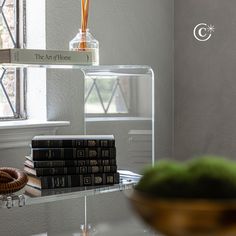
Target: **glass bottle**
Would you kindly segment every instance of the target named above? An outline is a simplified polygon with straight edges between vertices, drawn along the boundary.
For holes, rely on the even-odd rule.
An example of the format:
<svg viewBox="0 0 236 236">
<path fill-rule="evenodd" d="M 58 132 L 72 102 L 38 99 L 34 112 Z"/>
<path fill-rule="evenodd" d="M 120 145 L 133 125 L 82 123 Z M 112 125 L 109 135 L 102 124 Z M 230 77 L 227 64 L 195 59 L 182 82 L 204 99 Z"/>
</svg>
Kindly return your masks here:
<svg viewBox="0 0 236 236">
<path fill-rule="evenodd" d="M 82 29 L 79 29 L 79 33 L 70 41 L 69 45 L 69 49 L 73 51 L 88 51 L 92 52 L 92 65 L 99 65 L 99 43 L 93 36 L 89 31 L 89 29 L 86 29 L 86 31 L 82 31 Z"/>
</svg>

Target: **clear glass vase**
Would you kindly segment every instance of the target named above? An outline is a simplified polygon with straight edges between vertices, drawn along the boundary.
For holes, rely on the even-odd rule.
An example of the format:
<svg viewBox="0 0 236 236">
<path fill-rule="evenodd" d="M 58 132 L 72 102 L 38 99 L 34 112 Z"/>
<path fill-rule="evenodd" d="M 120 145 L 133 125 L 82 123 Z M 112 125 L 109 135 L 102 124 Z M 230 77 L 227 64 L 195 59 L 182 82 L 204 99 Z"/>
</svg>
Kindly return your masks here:
<svg viewBox="0 0 236 236">
<path fill-rule="evenodd" d="M 99 43 L 93 36 L 89 31 L 89 29 L 85 30 L 87 31 L 82 31 L 80 28 L 79 31 L 77 35 L 70 41 L 69 45 L 69 49 L 73 51 L 88 51 L 92 53 L 92 65 L 99 65 Z"/>
</svg>

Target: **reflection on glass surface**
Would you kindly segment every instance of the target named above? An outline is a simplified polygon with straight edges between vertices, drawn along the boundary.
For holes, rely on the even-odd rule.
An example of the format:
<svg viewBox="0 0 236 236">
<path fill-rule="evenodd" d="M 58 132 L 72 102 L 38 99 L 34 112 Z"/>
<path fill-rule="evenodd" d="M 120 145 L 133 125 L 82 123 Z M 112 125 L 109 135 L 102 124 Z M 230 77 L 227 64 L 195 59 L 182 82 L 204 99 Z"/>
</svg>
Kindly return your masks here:
<svg viewBox="0 0 236 236">
<path fill-rule="evenodd" d="M 42 190 L 27 186 L 19 192 L 12 194 L 4 195 L 0 195 L 0 208 L 9 208 L 22 206 L 27 205 L 37 204 L 56 201 L 83 197 L 96 195 L 106 193 L 120 191 L 128 190 L 133 188 L 136 183 L 137 183 L 141 176 L 132 172 L 123 171 L 119 171 L 120 173 L 120 184 L 102 186 L 94 187 L 95 186 L 87 187 L 64 188 L 58 189 L 44 189 Z"/>
</svg>

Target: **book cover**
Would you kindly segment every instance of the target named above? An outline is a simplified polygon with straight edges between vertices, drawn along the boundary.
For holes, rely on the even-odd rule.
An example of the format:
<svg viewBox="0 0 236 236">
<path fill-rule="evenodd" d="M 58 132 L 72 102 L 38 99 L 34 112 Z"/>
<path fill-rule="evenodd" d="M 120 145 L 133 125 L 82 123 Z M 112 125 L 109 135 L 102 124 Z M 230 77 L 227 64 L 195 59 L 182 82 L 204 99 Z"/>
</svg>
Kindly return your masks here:
<svg viewBox="0 0 236 236">
<path fill-rule="evenodd" d="M 68 159 L 66 160 L 73 159 L 82 159 L 111 158 L 115 158 L 116 156 L 116 149 L 115 147 L 109 148 L 93 147 L 95 148 L 32 148 L 31 151 L 31 155 L 34 161 L 47 160 L 61 160 Z"/>
<path fill-rule="evenodd" d="M 31 144 L 32 148 L 53 148 L 62 147 L 66 148 L 87 147 L 115 147 L 115 140 L 113 135 L 43 135 L 39 136 L 36 136 L 32 139 Z"/>
<path fill-rule="evenodd" d="M 72 192 L 70 188 L 65 188 L 49 189 L 40 189 L 35 187 L 29 186 L 31 185 L 26 185 L 24 188 L 24 195 L 31 197 L 37 197 L 48 196 L 61 194 L 70 193 Z M 78 191 L 86 190 L 84 188 L 84 187 L 78 187 Z"/>
<path fill-rule="evenodd" d="M 97 166 L 101 165 L 106 166 L 112 166 L 116 165 L 116 158 L 112 158 L 96 159 L 90 159 L 72 160 L 55 160 L 37 161 L 33 161 L 33 160 L 31 156 L 26 156 L 25 165 L 31 168 L 39 168 L 58 167 L 64 167 L 79 166 L 77 167 L 84 166 L 89 166 L 89 165 L 93 166 Z"/>
<path fill-rule="evenodd" d="M 63 188 L 45 189 L 40 189 L 35 187 L 29 186 L 31 185 L 26 185 L 24 188 L 24 195 L 31 197 L 38 197 L 47 196 L 58 195 L 62 194 L 71 193 L 79 191 L 82 191 L 90 189 L 94 189 L 95 187 L 93 186 L 87 187 L 89 186 L 83 187 L 74 187 L 73 189 L 71 188 Z M 99 188 L 99 186 L 98 186 L 95 188 Z"/>
<path fill-rule="evenodd" d="M 96 174 L 74 175 L 69 175 L 49 176 L 45 176 L 39 177 L 31 175 L 28 175 L 28 185 L 41 189 L 53 189 L 58 188 L 79 187 L 90 186 L 109 185 L 118 184 L 119 182 L 119 173 L 100 173 Z"/>
<path fill-rule="evenodd" d="M 13 48 L 11 49 L 1 49 L 0 52 L 0 63 L 5 64 L 11 63 L 14 64 L 40 64 L 71 65 L 92 65 L 92 53 L 87 51 L 81 51 L 77 52 L 73 51 L 49 50 L 26 49 Z"/>
<path fill-rule="evenodd" d="M 113 173 L 117 172 L 117 167 L 116 165 L 110 166 L 92 166 L 68 167 L 60 167 L 40 168 L 31 168 L 27 166 L 24 166 L 24 171 L 28 174 L 38 176 L 58 175 L 66 175 L 83 174 L 102 173 Z"/>
</svg>

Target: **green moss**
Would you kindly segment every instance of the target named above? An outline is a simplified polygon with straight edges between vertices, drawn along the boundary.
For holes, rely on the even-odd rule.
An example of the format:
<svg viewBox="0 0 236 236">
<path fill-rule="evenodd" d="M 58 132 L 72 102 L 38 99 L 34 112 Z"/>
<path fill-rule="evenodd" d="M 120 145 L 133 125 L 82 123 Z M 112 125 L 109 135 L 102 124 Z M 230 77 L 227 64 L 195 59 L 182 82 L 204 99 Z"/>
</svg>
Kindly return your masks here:
<svg viewBox="0 0 236 236">
<path fill-rule="evenodd" d="M 193 160 L 188 163 L 188 170 L 191 174 L 192 192 L 192 197 L 201 198 L 232 198 L 236 197 L 236 163 L 230 160 L 224 158 L 213 156 L 204 156 Z"/>
<path fill-rule="evenodd" d="M 171 161 L 160 161 L 153 166 L 155 167 L 149 167 L 144 171 L 144 175 L 143 176 L 136 187 L 139 190 L 148 193 L 148 194 L 157 196 L 162 197 L 173 197 L 173 192 L 177 193 L 174 195 L 182 196 L 186 189 L 185 187 L 188 181 L 188 173 L 185 166 L 179 163 Z"/>
<path fill-rule="evenodd" d="M 217 199 L 226 198 L 236 198 L 236 163 L 221 157 L 211 156 L 202 156 L 181 164 L 173 161 L 160 161 L 155 164 L 154 167 L 149 167 L 145 169 L 143 176 L 136 187 L 136 189 L 157 197 L 174 198 L 213 198 Z"/>
</svg>

